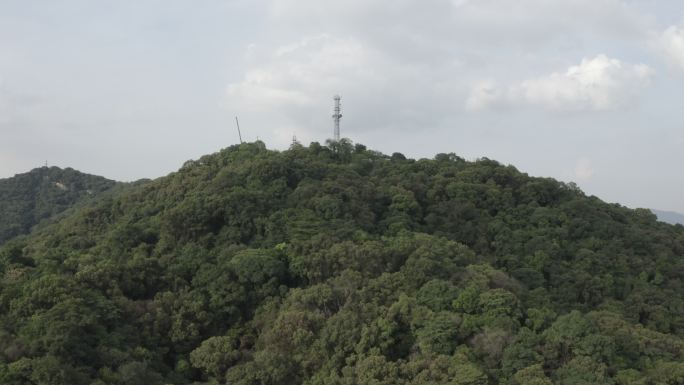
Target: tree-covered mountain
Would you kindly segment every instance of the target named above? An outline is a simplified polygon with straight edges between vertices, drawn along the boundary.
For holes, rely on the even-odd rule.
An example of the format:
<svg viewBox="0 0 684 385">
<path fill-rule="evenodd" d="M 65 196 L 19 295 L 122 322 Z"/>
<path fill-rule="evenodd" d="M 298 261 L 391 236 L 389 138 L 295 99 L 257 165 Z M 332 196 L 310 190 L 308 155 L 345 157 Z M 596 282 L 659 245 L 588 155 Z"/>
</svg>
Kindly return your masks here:
<svg viewBox="0 0 684 385">
<path fill-rule="evenodd" d="M 439 154 L 433 159 L 410 160 L 398 153 L 387 156 L 345 141 L 305 147 L 296 144 L 282 152 L 267 150 L 261 142 L 235 146 L 187 163 L 176 173 L 95 201 L 55 223 L 6 243 L 0 250 L 0 384 L 238 384 L 379 385 L 592 384 L 684 384 L 684 287 L 684 227 L 660 223 L 648 209 L 632 210 L 584 195 L 575 185 L 530 176 L 486 158 L 470 163 L 453 154 Z"/>
<path fill-rule="evenodd" d="M 43 167 L 34 169 L 30 172 L 16 175 L 12 178 L 0 179 L 0 244 L 9 239 L 18 235 L 28 233 L 33 226 L 48 218 L 60 213 L 85 199 L 95 196 L 113 187 L 116 182 L 97 176 L 82 173 L 70 168 L 63 169 L 56 167 Z"/>
</svg>

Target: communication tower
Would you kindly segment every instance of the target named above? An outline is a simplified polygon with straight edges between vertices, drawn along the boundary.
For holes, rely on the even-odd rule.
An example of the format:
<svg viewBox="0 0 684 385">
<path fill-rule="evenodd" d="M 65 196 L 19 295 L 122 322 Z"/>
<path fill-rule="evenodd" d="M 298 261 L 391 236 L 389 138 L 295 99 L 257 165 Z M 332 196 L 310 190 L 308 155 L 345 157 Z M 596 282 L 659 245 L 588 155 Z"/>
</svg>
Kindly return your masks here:
<svg viewBox="0 0 684 385">
<path fill-rule="evenodd" d="M 334 120 L 334 140 L 339 142 L 340 138 L 340 121 L 342 117 L 341 110 L 341 104 L 340 102 L 341 98 L 339 95 L 335 95 L 333 99 L 334 99 L 334 113 L 332 116 Z"/>
<path fill-rule="evenodd" d="M 239 137 L 240 144 L 244 143 L 243 142 L 241 137 L 241 133 L 240 128 L 238 117 L 236 115 L 235 119 L 238 133 Z"/>
</svg>

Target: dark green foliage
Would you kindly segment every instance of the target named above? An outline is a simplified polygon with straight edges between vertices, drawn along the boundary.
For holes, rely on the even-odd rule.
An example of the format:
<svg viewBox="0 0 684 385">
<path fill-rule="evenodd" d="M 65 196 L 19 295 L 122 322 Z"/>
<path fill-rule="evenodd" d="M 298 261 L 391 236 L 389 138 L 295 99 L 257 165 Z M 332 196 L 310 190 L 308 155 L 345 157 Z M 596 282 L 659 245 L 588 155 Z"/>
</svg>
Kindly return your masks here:
<svg viewBox="0 0 684 385">
<path fill-rule="evenodd" d="M 35 169 L 30 172 L 16 175 L 12 178 L 0 179 L 0 244 L 9 239 L 19 235 L 28 233 L 33 226 L 48 218 L 60 213 L 81 201 L 96 196 L 113 187 L 117 183 L 102 177 L 84 174 L 69 168 L 65 169 L 44 167 Z"/>
<path fill-rule="evenodd" d="M 68 212 L 29 235 L 6 241 L 0 249 L 0 384 L 77 384 L 420 385 L 681 384 L 684 380 L 684 292 L 681 276 L 684 266 L 684 227 L 660 223 L 646 210 L 631 210 L 586 196 L 574 185 L 532 177 L 488 159 L 468 162 L 452 154 L 439 154 L 433 159 L 412 160 L 398 153 L 388 157 L 345 140 L 326 144 L 294 145 L 286 152 L 268 151 L 261 142 L 236 146 L 185 164 L 177 173 L 146 183 L 120 187 Z M 16 202 L 0 218 L 0 229 L 12 236 L 77 201 L 47 193 L 54 170 L 37 170 L 15 181 L 40 186 L 38 212 Z M 79 185 L 67 192 L 109 189 L 110 181 Z M 16 227 L 20 212 L 35 218 Z"/>
</svg>

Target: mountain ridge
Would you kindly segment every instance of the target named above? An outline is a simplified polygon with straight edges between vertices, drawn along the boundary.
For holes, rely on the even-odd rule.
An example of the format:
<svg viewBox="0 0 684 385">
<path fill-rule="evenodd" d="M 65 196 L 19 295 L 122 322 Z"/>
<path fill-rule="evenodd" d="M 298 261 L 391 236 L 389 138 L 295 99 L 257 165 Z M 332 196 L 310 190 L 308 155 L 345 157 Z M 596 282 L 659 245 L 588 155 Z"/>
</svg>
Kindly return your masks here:
<svg viewBox="0 0 684 385">
<path fill-rule="evenodd" d="M 0 179 L 0 243 L 16 236 L 29 233 L 31 228 L 42 221 L 54 216 L 83 201 L 114 187 L 117 183 L 103 177 L 86 174 L 71 168 L 53 167 L 36 168 L 26 173 L 21 173 L 9 178 Z"/>
<path fill-rule="evenodd" d="M 673 225 L 677 224 L 684 225 L 684 214 L 678 212 L 653 209 L 650 210 L 657 216 L 659 220 Z"/>
<path fill-rule="evenodd" d="M 273 151 L 260 142 L 237 145 L 186 163 L 176 173 L 99 198 L 25 237 L 9 240 L 0 250 L 0 383 L 101 384 L 378 384 L 590 384 L 676 383 L 684 368 L 684 303 L 680 272 L 684 267 L 684 230 L 658 221 L 648 209 L 632 210 L 585 196 L 575 185 L 533 177 L 485 158 L 470 163 L 454 154 L 438 154 L 432 159 L 408 159 L 398 153 L 385 155 L 346 140 Z"/>
</svg>

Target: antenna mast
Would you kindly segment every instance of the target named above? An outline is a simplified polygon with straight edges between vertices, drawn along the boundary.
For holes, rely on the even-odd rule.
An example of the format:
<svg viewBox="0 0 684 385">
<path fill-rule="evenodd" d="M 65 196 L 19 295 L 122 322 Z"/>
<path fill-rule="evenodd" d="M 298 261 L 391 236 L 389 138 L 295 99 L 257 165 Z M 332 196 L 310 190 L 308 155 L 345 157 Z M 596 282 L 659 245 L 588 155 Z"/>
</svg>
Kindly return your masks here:
<svg viewBox="0 0 684 385">
<path fill-rule="evenodd" d="M 341 110 L 341 106 L 340 102 L 341 98 L 339 95 L 335 95 L 333 99 L 334 99 L 334 113 L 332 116 L 334 120 L 334 141 L 340 141 L 340 120 L 342 117 Z"/>
<path fill-rule="evenodd" d="M 239 123 L 237 115 L 235 118 L 237 129 L 239 136 L 240 144 L 244 143 L 243 142 L 241 136 L 240 128 Z"/>
</svg>

